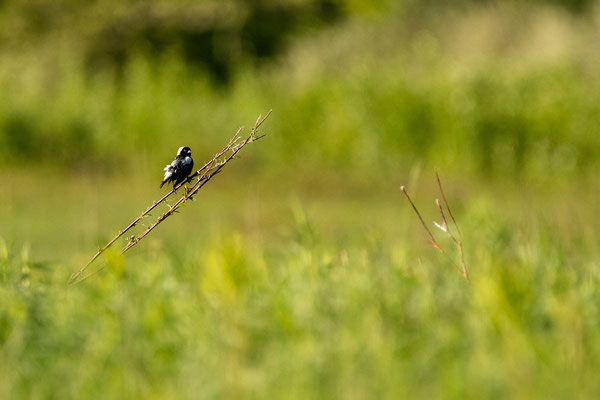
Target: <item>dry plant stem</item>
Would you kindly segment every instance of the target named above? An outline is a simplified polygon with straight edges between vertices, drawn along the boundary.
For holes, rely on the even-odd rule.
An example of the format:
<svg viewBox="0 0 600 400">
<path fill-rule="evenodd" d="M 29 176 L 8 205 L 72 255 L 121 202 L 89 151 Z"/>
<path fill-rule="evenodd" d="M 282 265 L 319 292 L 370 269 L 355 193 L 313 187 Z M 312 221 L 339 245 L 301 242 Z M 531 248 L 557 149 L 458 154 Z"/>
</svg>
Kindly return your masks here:
<svg viewBox="0 0 600 400">
<path fill-rule="evenodd" d="M 425 223 L 418 210 L 412 201 L 410 197 L 406 191 L 404 186 L 401 186 L 400 189 L 404 194 L 410 203 L 412 207 L 417 215 L 422 225 L 428 234 L 431 243 L 434 248 L 443 253 L 443 251 L 436 241 L 433 235 Z"/>
<path fill-rule="evenodd" d="M 212 177 L 218 173 L 225 164 L 235 157 L 241 148 L 251 141 L 253 135 L 251 135 L 239 146 L 231 147 L 236 149 L 226 159 L 218 163 L 211 169 L 210 169 L 201 176 L 193 187 L 188 190 L 176 203 L 169 207 L 169 209 L 159 217 L 156 222 L 149 226 L 146 230 L 136 237 L 129 241 L 127 245 L 123 248 L 121 252 L 124 253 L 136 244 L 154 229 L 162 222 L 171 215 L 176 212 L 178 207 L 196 194 Z"/>
<path fill-rule="evenodd" d="M 162 198 L 157 202 L 156 202 L 131 223 L 114 238 L 97 252 L 91 260 L 79 271 L 71 276 L 68 283 L 74 284 L 86 279 L 90 276 L 98 272 L 104 268 L 103 266 L 92 272 L 82 277 L 83 272 L 87 269 L 92 262 L 118 239 L 123 236 L 126 232 L 132 228 L 155 207 L 164 202 L 169 208 L 173 207 L 166 202 L 167 198 L 174 193 L 182 186 L 190 182 L 194 178 L 201 174 L 200 173 L 208 168 L 233 147 L 236 142 L 235 140 L 240 138 L 238 136 L 242 128 L 239 128 L 234 137 L 222 151 L 218 153 L 208 162 L 204 166 L 189 177 L 183 182 L 176 186 Z M 128 244 L 132 244 L 137 240 L 134 234 L 132 235 L 129 240 Z M 205 174 L 204 174 L 197 178 L 197 182 L 207 178 Z"/>
<path fill-rule="evenodd" d="M 76 280 L 85 270 L 93 262 L 110 246 L 132 228 L 155 208 L 159 205 L 164 202 L 182 186 L 190 181 L 202 171 L 208 167 L 210 163 L 210 161 L 183 182 L 178 185 L 173 187 L 172 190 L 165 194 L 162 198 L 155 202 L 149 207 L 138 217 L 134 220 L 122 230 L 110 241 L 103 247 L 98 249 L 97 253 L 93 256 L 83 268 L 72 276 L 70 280 Z"/>
<path fill-rule="evenodd" d="M 166 204 L 166 200 L 181 187 L 185 185 L 196 178 L 192 187 L 186 190 L 182 197 L 173 205 L 168 205 L 169 209 L 159 217 L 157 221 L 154 223 L 138 236 L 132 235 L 127 245 L 122 249 L 121 253 L 126 252 L 160 224 L 164 220 L 177 211 L 177 208 L 195 195 L 213 176 L 220 172 L 224 165 L 233 159 L 245 145 L 261 138 L 256 136 L 256 131 L 268 117 L 272 111 L 271 109 L 263 119 L 259 116 L 249 135 L 242 143 L 240 133 L 243 128 L 240 128 L 226 146 L 201 168 L 189 177 L 183 182 L 176 186 L 159 200 L 146 209 L 140 216 L 136 218 L 95 254 L 89 262 L 80 270 L 69 278 L 69 284 L 75 284 L 85 279 L 104 268 L 104 266 L 84 276 L 81 276 L 89 266 L 109 247 L 117 240 L 137 224 L 156 207 L 163 202 Z M 226 158 L 220 159 L 229 152 L 232 152 Z"/>
<path fill-rule="evenodd" d="M 449 235 L 453 238 L 449 231 L 448 226 L 443 209 L 439 201 L 439 199 L 436 199 L 435 201 L 438 208 L 440 212 L 443 223 L 443 224 L 440 228 L 440 226 L 436 224 L 438 227 L 444 231 L 448 232 Z"/>
<path fill-rule="evenodd" d="M 438 172 L 436 170 L 436 177 L 438 185 L 442 198 L 450 216 L 456 228 L 459 235 L 459 237 L 461 237 L 461 233 L 457 223 L 450 208 L 448 203 L 444 192 L 442 187 L 441 180 L 440 180 Z"/>
<path fill-rule="evenodd" d="M 211 160 L 180 184 L 175 186 L 160 199 L 147 208 L 140 216 L 135 219 L 115 236 L 115 237 L 101 248 L 99 248 L 97 252 L 82 269 L 72 275 L 69 280 L 69 283 L 73 283 L 78 280 L 85 270 L 108 248 L 116 241 L 131 229 L 137 225 L 141 220 L 160 204 L 164 202 L 182 186 L 186 184 L 208 167 L 212 161 Z M 223 152 L 216 155 L 215 157 L 222 155 Z"/>
<path fill-rule="evenodd" d="M 437 204 L 441 214 L 443 223 L 443 226 L 439 226 L 442 230 L 446 232 L 454 241 L 458 248 L 461 261 L 462 268 L 457 265 L 452 259 L 449 254 L 444 251 L 439 245 L 435 239 L 432 233 L 425 223 L 417 208 L 410 197 L 406 191 L 404 186 L 401 186 L 400 189 L 404 194 L 408 200 L 418 217 L 422 225 L 426 231 L 429 237 L 431 243 L 433 247 L 437 249 L 440 253 L 444 254 L 450 261 L 453 267 L 468 281 L 468 276 L 467 274 L 462 251 L 462 247 L 456 239 L 452 235 L 448 229 L 447 224 L 443 210 L 438 200 L 436 200 L 436 204 Z"/>
<path fill-rule="evenodd" d="M 448 234 L 454 242 L 457 248 L 458 249 L 461 267 L 461 273 L 466 280 L 468 280 L 468 274 L 464 257 L 462 242 L 462 235 L 458 225 L 454 217 L 447 200 L 440 180 L 438 172 L 436 170 L 436 178 L 441 195 L 447 210 L 450 216 L 458 234 L 458 240 L 448 229 L 447 232 Z M 437 199 L 436 201 L 441 213 L 444 224 L 447 226 L 443 210 Z"/>
<path fill-rule="evenodd" d="M 467 271 L 465 262 L 464 258 L 464 254 L 462 246 L 463 245 L 459 242 L 458 248 L 461 265 L 462 269 L 461 273 L 466 280 L 469 280 L 468 272 Z"/>
</svg>

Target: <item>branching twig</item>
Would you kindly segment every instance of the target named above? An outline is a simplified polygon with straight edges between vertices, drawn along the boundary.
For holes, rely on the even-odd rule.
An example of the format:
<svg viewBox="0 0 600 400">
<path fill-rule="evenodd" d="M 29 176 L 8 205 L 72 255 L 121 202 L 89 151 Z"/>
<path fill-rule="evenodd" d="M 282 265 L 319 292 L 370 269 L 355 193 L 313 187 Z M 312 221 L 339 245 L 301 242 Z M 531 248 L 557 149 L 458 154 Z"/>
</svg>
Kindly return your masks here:
<svg viewBox="0 0 600 400">
<path fill-rule="evenodd" d="M 214 161 L 206 170 L 202 175 L 200 175 L 194 185 L 186 191 L 182 197 L 164 213 L 158 217 L 157 221 L 148 227 L 148 228 L 135 238 L 135 241 L 129 243 L 122 249 L 122 253 L 124 253 L 136 244 L 154 229 L 162 222 L 172 214 L 177 211 L 178 207 L 194 196 L 212 177 L 219 173 L 225 164 L 232 160 L 245 145 L 261 138 L 255 136 L 255 132 L 269 115 L 271 111 L 261 120 L 259 117 L 251 131 L 250 135 L 241 143 L 241 137 L 236 134 L 230 142 L 228 146 L 231 153 L 221 161 L 216 157 L 212 160 Z"/>
<path fill-rule="evenodd" d="M 434 225 L 447 234 L 454 243 L 458 250 L 460 261 L 460 266 L 441 248 L 430 230 L 425 223 L 420 213 L 405 189 L 405 187 L 401 185 L 400 189 L 404 194 L 408 200 L 418 217 L 421 223 L 428 235 L 432 246 L 440 252 L 448 257 L 452 263 L 453 267 L 468 281 L 468 275 L 466 265 L 464 259 L 464 254 L 462 244 L 462 237 L 455 219 L 451 211 L 445 196 L 438 173 L 436 171 L 436 176 L 440 192 L 445 205 L 458 234 L 458 239 L 453 235 L 448 226 L 444 211 L 442 206 L 438 199 L 436 199 L 436 204 L 440 212 L 442 223 L 441 225 L 435 222 Z"/>
<path fill-rule="evenodd" d="M 239 128 L 229 143 L 208 162 L 183 182 L 176 186 L 159 200 L 155 202 L 121 231 L 110 241 L 106 245 L 99 249 L 86 265 L 70 277 L 69 284 L 75 284 L 87 278 L 102 269 L 102 267 L 97 270 L 86 275 L 82 275 L 90 265 L 108 248 L 117 240 L 141 221 L 146 216 L 162 202 L 168 205 L 168 210 L 158 217 L 157 221 L 147 227 L 143 232 L 136 236 L 131 235 L 126 246 L 121 250 L 121 254 L 125 252 L 135 245 L 167 218 L 179 210 L 177 209 L 191 198 L 213 177 L 230 161 L 235 158 L 241 149 L 248 144 L 265 136 L 256 136 L 257 130 L 273 111 L 270 109 L 263 119 L 259 116 L 248 137 L 243 142 L 240 133 L 243 128 Z M 180 188 L 188 183 L 194 181 L 193 185 L 185 190 L 183 194 L 174 204 L 170 205 L 165 201 Z"/>
<path fill-rule="evenodd" d="M 444 192 L 438 172 L 436 170 L 436 178 L 441 195 L 444 203 L 458 234 L 458 238 L 451 234 L 448 228 L 442 208 L 437 199 L 436 200 L 442 216 L 444 225 L 446 227 L 446 231 L 455 244 L 458 249 L 461 267 L 461 273 L 464 278 L 468 280 L 468 274 L 464 258 L 464 255 L 462 243 L 462 235 L 458 225 L 449 205 Z"/>
</svg>

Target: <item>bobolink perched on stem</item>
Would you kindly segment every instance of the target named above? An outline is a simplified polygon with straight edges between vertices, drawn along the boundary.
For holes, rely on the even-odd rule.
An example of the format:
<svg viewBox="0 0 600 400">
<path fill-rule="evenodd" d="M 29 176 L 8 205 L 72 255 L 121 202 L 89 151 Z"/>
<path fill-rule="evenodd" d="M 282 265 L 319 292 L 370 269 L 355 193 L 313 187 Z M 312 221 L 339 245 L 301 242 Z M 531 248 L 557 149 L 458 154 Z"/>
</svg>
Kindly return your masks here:
<svg viewBox="0 0 600 400">
<path fill-rule="evenodd" d="M 193 167 L 193 160 L 191 157 L 192 152 L 190 148 L 186 146 L 179 148 L 176 156 L 172 163 L 164 168 L 165 174 L 160 186 L 162 188 L 164 184 L 174 182 L 174 186 L 178 185 L 188 177 L 192 171 Z"/>
</svg>

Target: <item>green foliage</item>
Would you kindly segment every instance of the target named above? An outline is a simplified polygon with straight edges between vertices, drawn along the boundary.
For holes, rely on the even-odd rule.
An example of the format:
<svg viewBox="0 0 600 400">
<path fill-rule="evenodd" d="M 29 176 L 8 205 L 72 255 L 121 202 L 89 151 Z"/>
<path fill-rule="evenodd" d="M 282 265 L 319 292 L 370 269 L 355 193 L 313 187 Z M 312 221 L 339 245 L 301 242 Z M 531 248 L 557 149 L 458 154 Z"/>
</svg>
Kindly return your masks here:
<svg viewBox="0 0 600 400">
<path fill-rule="evenodd" d="M 596 397 L 600 392 L 596 377 L 600 370 L 598 249 L 594 242 L 598 227 L 571 235 L 560 220 L 541 225 L 539 211 L 524 220 L 514 211 L 498 213 L 491 197 L 475 197 L 458 216 L 465 238 L 471 281 L 466 283 L 443 257 L 419 243 L 426 243 L 415 220 L 404 234 L 397 228 L 410 222 L 399 217 L 404 205 L 399 198 L 392 206 L 371 201 L 370 206 L 383 209 L 384 216 L 345 222 L 356 231 L 342 243 L 326 231 L 328 207 L 293 205 L 290 235 L 256 245 L 247 235 L 226 228 L 213 231 L 213 239 L 155 252 L 150 245 L 135 256 L 109 257 L 107 270 L 72 288 L 65 284 L 70 271 L 64 264 L 31 263 L 28 252 L 2 245 L 0 306 L 0 393 L 6 398 L 211 398 L 217 397 L 286 398 L 378 397 L 455 398 L 545 398 Z M 308 235 L 307 228 L 321 233 Z"/>
<path fill-rule="evenodd" d="M 25 156 L 32 160 L 80 167 L 84 158 L 97 168 L 108 170 L 118 164 L 140 163 L 140 158 L 131 159 L 130 154 L 142 154 L 145 168 L 155 167 L 154 159 L 166 157 L 162 150 L 173 146 L 173 135 L 196 148 L 217 148 L 232 128 L 254 119 L 259 110 L 275 109 L 269 133 L 275 138 L 253 156 L 258 161 L 296 166 L 309 164 L 314 168 L 370 169 L 383 172 L 406 167 L 417 161 L 455 170 L 478 171 L 486 175 L 569 177 L 594 172 L 600 155 L 600 136 L 593 134 L 599 119 L 598 105 L 599 81 L 567 60 L 551 64 L 543 64 L 517 71 L 494 68 L 477 69 L 458 75 L 443 68 L 444 57 L 436 53 L 433 38 L 433 61 L 409 51 L 410 58 L 395 58 L 382 61 L 375 75 L 368 59 L 343 68 L 344 74 L 337 73 L 338 65 L 325 66 L 295 82 L 292 67 L 286 66 L 264 73 L 237 72 L 228 90 L 213 85 L 207 77 L 188 67 L 176 51 L 155 61 L 139 53 L 127 63 L 120 78 L 109 72 L 87 78 L 79 62 L 65 62 L 54 71 L 40 72 L 35 68 L 15 76 L 18 65 L 9 65 L 0 76 L 0 85 L 14 96 L 0 103 L 0 155 L 5 164 Z"/>
</svg>

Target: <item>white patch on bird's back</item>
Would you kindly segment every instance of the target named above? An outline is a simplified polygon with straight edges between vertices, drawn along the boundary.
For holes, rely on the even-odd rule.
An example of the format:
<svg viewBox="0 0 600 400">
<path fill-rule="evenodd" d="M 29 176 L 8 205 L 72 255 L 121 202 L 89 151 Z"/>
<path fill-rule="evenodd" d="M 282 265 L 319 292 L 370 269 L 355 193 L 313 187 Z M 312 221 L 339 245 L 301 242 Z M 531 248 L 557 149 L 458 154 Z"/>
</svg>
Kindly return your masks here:
<svg viewBox="0 0 600 400">
<path fill-rule="evenodd" d="M 173 173 L 172 169 L 172 165 L 167 165 L 164 169 L 165 173 L 164 176 L 164 180 L 166 180 L 171 177 Z"/>
</svg>

